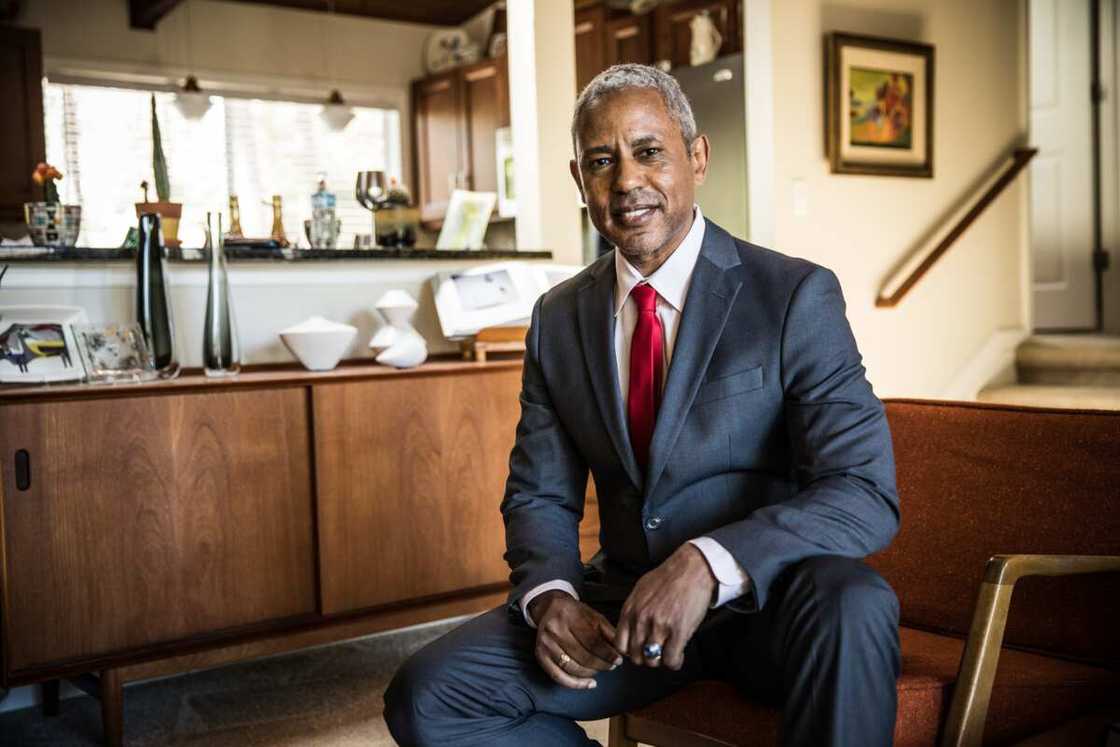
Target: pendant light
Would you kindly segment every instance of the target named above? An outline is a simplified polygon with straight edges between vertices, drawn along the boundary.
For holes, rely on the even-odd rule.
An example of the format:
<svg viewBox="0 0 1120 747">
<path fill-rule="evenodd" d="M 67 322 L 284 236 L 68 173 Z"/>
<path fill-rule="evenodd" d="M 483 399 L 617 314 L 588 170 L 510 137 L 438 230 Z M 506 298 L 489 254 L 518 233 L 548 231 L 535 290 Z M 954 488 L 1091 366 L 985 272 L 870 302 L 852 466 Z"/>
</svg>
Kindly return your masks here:
<svg viewBox="0 0 1120 747">
<path fill-rule="evenodd" d="M 174 103 L 184 118 L 191 120 L 201 119 L 209 110 L 211 104 L 209 95 L 202 91 L 197 78 L 193 73 L 193 64 L 191 24 L 191 2 L 186 2 L 186 50 L 188 74 L 184 82 L 177 92 Z"/>
<path fill-rule="evenodd" d="M 333 56 L 329 53 L 328 24 L 333 25 L 334 11 L 334 0 L 327 0 L 327 17 L 323 24 L 323 53 L 324 61 L 332 87 L 325 103 L 321 111 L 321 117 L 330 129 L 337 132 L 343 130 L 355 116 L 353 111 L 346 103 L 341 92 L 336 86 L 333 71 Z"/>
</svg>

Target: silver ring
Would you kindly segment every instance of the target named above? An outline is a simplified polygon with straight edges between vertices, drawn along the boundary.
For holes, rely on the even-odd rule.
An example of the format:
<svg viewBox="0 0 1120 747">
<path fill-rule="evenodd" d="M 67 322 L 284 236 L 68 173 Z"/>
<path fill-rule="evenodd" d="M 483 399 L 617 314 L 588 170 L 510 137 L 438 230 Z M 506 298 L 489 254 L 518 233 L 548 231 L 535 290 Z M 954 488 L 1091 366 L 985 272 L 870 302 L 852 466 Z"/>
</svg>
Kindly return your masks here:
<svg viewBox="0 0 1120 747">
<path fill-rule="evenodd" d="M 643 646 L 642 651 L 644 656 L 649 659 L 655 660 L 661 658 L 663 650 L 661 644 L 655 643 L 651 643 Z"/>
<path fill-rule="evenodd" d="M 562 669 L 572 660 L 570 656 L 566 653 L 561 653 L 558 664 Z"/>
</svg>

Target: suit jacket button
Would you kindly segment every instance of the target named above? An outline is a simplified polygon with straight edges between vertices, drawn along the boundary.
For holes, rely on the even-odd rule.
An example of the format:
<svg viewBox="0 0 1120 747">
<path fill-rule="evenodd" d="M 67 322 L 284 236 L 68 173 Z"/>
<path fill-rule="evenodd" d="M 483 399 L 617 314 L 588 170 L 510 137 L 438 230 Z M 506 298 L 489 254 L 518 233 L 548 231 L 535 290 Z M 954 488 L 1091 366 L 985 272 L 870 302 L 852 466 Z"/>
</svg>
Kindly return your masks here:
<svg viewBox="0 0 1120 747">
<path fill-rule="evenodd" d="M 645 525 L 646 529 L 651 530 L 655 530 L 660 527 L 663 521 L 661 517 L 657 516 L 652 516 L 645 521 Z"/>
</svg>

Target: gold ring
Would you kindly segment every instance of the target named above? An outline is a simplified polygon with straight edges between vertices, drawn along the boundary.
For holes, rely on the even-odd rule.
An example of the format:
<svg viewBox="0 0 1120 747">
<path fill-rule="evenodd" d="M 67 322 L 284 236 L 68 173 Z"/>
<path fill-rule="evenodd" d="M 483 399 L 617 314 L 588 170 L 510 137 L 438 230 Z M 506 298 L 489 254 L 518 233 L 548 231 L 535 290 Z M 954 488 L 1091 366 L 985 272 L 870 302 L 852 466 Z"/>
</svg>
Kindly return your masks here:
<svg viewBox="0 0 1120 747">
<path fill-rule="evenodd" d="M 559 660 L 559 666 L 563 668 L 572 660 L 570 656 L 566 653 L 561 653 Z"/>
</svg>

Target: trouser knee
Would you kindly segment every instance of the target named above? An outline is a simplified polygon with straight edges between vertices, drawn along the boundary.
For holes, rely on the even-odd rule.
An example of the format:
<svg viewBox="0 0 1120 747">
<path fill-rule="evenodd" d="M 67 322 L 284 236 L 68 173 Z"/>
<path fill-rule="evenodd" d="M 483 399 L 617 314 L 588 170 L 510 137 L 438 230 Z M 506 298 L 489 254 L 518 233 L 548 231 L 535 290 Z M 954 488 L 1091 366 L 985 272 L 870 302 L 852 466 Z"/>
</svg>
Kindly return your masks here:
<svg viewBox="0 0 1120 747">
<path fill-rule="evenodd" d="M 899 611 L 898 599 L 891 587 L 877 572 L 860 560 L 836 556 L 822 556 L 803 561 L 794 570 L 790 585 L 789 601 L 812 609 L 811 617 L 817 625 L 833 630 L 858 630 L 896 640 Z"/>
<path fill-rule="evenodd" d="M 417 745 L 429 743 L 425 734 L 426 728 L 430 723 L 428 719 L 420 715 L 424 700 L 438 676 L 438 672 L 425 663 L 421 652 L 412 656 L 398 670 L 392 679 L 384 695 L 384 719 L 393 738 L 401 745 Z"/>
</svg>

